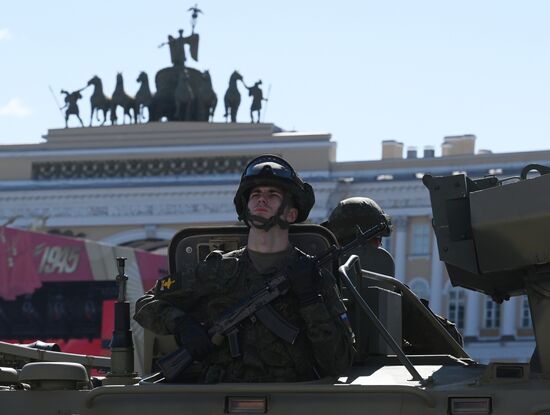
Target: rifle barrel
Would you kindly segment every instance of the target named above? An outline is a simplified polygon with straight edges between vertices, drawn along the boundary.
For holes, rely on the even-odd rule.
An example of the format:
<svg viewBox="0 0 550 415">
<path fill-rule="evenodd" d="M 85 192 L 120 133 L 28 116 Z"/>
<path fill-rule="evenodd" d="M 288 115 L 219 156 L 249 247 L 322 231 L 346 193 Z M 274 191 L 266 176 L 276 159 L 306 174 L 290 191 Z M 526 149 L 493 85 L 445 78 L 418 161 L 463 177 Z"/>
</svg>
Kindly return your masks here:
<svg viewBox="0 0 550 415">
<path fill-rule="evenodd" d="M 344 255 L 348 253 L 354 249 L 367 243 L 371 239 L 377 236 L 387 229 L 388 224 L 381 222 L 366 230 L 361 232 L 356 238 L 347 244 L 343 246 L 338 248 L 334 245 L 322 254 L 316 258 L 318 265 L 324 265 L 329 262 L 333 260 L 337 257 Z"/>
</svg>

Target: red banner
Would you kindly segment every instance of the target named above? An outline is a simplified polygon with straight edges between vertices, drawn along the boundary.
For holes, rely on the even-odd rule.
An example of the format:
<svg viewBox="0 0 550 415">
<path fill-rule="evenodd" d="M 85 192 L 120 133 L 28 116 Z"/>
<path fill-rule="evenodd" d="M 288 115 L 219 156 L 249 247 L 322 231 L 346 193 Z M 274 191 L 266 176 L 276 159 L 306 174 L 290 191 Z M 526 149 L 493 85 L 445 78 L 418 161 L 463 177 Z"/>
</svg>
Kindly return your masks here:
<svg viewBox="0 0 550 415">
<path fill-rule="evenodd" d="M 85 281 L 94 280 L 93 268 L 90 263 L 90 257 L 87 250 L 87 245 L 96 243 L 80 239 L 42 233 L 6 227 L 0 227 L 0 298 L 7 300 L 13 300 L 19 295 L 32 293 L 42 286 L 42 282 Z M 165 256 L 150 253 L 145 251 L 135 250 L 136 257 L 145 290 L 151 288 L 156 280 L 165 274 L 167 267 L 167 261 Z M 104 258 L 95 258 L 94 261 L 102 261 Z"/>
</svg>

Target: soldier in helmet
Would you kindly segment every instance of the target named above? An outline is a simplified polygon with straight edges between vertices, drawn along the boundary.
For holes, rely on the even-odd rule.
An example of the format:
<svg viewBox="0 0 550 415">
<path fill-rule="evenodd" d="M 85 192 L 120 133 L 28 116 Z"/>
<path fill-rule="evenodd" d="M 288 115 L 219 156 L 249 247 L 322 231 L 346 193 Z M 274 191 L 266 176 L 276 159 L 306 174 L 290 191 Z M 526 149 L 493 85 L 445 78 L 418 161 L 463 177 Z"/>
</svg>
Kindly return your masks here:
<svg viewBox="0 0 550 415">
<path fill-rule="evenodd" d="M 352 197 L 340 201 L 330 214 L 328 220 L 322 224 L 333 232 L 341 245 L 345 245 L 354 239 L 359 228 L 364 231 L 382 222 L 388 225 L 386 231 L 377 237 L 370 240 L 370 245 L 356 248 L 352 254 L 358 255 L 361 261 L 362 266 L 367 268 L 372 271 L 378 272 L 387 275 L 394 276 L 395 272 L 395 266 L 390 254 L 381 247 L 382 243 L 382 237 L 386 237 L 390 235 L 392 230 L 391 225 L 391 219 L 374 200 L 366 197 Z"/>
<path fill-rule="evenodd" d="M 382 238 L 390 235 L 392 230 L 391 219 L 374 200 L 366 197 L 352 197 L 340 201 L 330 214 L 328 220 L 322 224 L 334 233 L 341 245 L 345 245 L 355 238 L 359 226 L 363 231 L 382 222 L 388 224 L 387 231 L 376 238 L 371 239 L 371 244 L 357 248 L 351 253 L 359 256 L 362 268 L 382 274 L 395 277 L 395 266 L 392 256 L 382 246 Z M 415 343 L 420 342 L 417 337 L 419 333 L 416 315 L 408 302 L 404 301 L 402 306 L 403 326 L 403 336 L 408 347 L 413 348 Z M 454 323 L 441 316 L 434 314 L 436 318 L 459 344 L 463 345 L 463 338 Z M 422 303 L 431 311 L 427 299 L 421 299 Z"/>
<path fill-rule="evenodd" d="M 363 231 L 382 222 L 389 225 L 384 233 L 378 237 L 371 240 L 377 247 L 381 245 L 381 238 L 384 236 L 389 236 L 391 232 L 391 219 L 374 200 L 366 197 L 351 197 L 340 201 L 330 214 L 327 222 L 323 224 L 332 231 L 342 245 L 345 245 L 355 238 L 358 225 Z"/>
<path fill-rule="evenodd" d="M 173 277 L 179 279 L 167 290 L 154 289 L 137 301 L 135 318 L 141 325 L 159 334 L 174 334 L 179 341 L 201 365 L 200 381 L 205 383 L 228 382 L 283 382 L 312 380 L 324 376 L 336 376 L 346 371 L 352 363 L 353 345 L 345 308 L 337 293 L 333 276 L 323 269 L 318 269 L 311 257 L 300 251 L 289 242 L 289 225 L 306 220 L 315 200 L 312 187 L 303 181 L 283 158 L 271 155 L 263 155 L 252 160 L 244 170 L 234 200 L 237 215 L 249 228 L 247 244 L 244 248 L 224 254 L 214 251 L 197 268 Z M 292 344 L 280 338 L 263 322 L 247 320 L 241 324 L 237 338 L 239 353 L 233 353 L 227 341 L 218 347 L 213 345 L 205 329 L 225 311 L 264 287 L 265 283 L 282 272 L 287 276 L 290 286 L 289 292 L 270 303 L 276 313 L 290 325 L 298 328 L 298 334 Z"/>
</svg>

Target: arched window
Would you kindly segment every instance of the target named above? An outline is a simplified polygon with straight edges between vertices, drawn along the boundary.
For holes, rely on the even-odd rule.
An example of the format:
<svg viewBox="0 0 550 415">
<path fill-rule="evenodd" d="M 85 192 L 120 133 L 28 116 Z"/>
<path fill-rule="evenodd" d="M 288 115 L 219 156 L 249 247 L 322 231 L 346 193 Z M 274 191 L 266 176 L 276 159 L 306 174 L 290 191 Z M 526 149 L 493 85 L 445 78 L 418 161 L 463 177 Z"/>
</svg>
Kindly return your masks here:
<svg viewBox="0 0 550 415">
<path fill-rule="evenodd" d="M 427 281 L 423 278 L 414 278 L 409 285 L 411 290 L 420 298 L 423 299 L 428 299 L 429 301 L 430 296 L 429 285 Z"/>
<path fill-rule="evenodd" d="M 453 287 L 449 289 L 448 296 L 449 296 L 448 309 L 448 319 L 455 323 L 457 328 L 461 330 L 464 329 L 465 305 L 466 301 L 466 297 L 464 289 L 457 287 Z"/>
<path fill-rule="evenodd" d="M 484 328 L 491 329 L 500 327 L 500 316 L 501 314 L 500 309 L 500 305 L 494 301 L 489 297 L 485 299 L 484 306 L 484 317 L 483 324 Z"/>
</svg>

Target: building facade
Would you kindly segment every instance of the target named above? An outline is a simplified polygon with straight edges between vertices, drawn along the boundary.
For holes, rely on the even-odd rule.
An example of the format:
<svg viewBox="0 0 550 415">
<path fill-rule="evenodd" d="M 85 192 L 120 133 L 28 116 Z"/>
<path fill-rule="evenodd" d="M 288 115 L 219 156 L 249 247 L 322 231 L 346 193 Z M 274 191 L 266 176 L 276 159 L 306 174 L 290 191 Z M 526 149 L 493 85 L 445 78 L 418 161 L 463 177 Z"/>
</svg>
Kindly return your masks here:
<svg viewBox="0 0 550 415">
<path fill-rule="evenodd" d="M 336 162 L 336 144 L 328 133 L 307 133 L 285 132 L 270 124 L 224 124 L 171 122 L 73 129 L 49 130 L 42 144 L 0 146 L 0 224 L 78 236 L 113 244 L 134 246 L 152 250 L 164 248 L 174 233 L 183 227 L 237 223 L 232 201 L 243 168 L 250 159 L 265 152 L 285 157 L 315 189 L 316 204 L 310 215 L 310 222 L 319 223 L 326 219 L 332 208 L 342 199 L 353 196 L 367 196 L 376 200 L 392 218 L 395 231 L 383 243 L 394 257 L 397 277 L 406 283 L 421 297 L 428 299 L 433 310 L 455 321 L 465 338 L 467 351 L 478 360 L 528 360 L 535 346 L 527 300 L 518 296 L 499 305 L 481 294 L 451 286 L 443 263 L 439 260 L 436 241 L 431 226 L 431 209 L 429 195 L 421 180 L 423 174 L 446 175 L 463 172 L 474 178 L 492 175 L 500 177 L 516 176 L 529 162 L 550 165 L 550 151 L 496 154 L 486 151 L 475 152 L 475 135 L 446 137 L 441 146 L 441 156 L 436 157 L 433 147 L 425 148 L 422 155 L 410 147 L 403 156 L 403 144 L 395 141 L 383 141 L 381 160 L 345 162 Z"/>
</svg>

